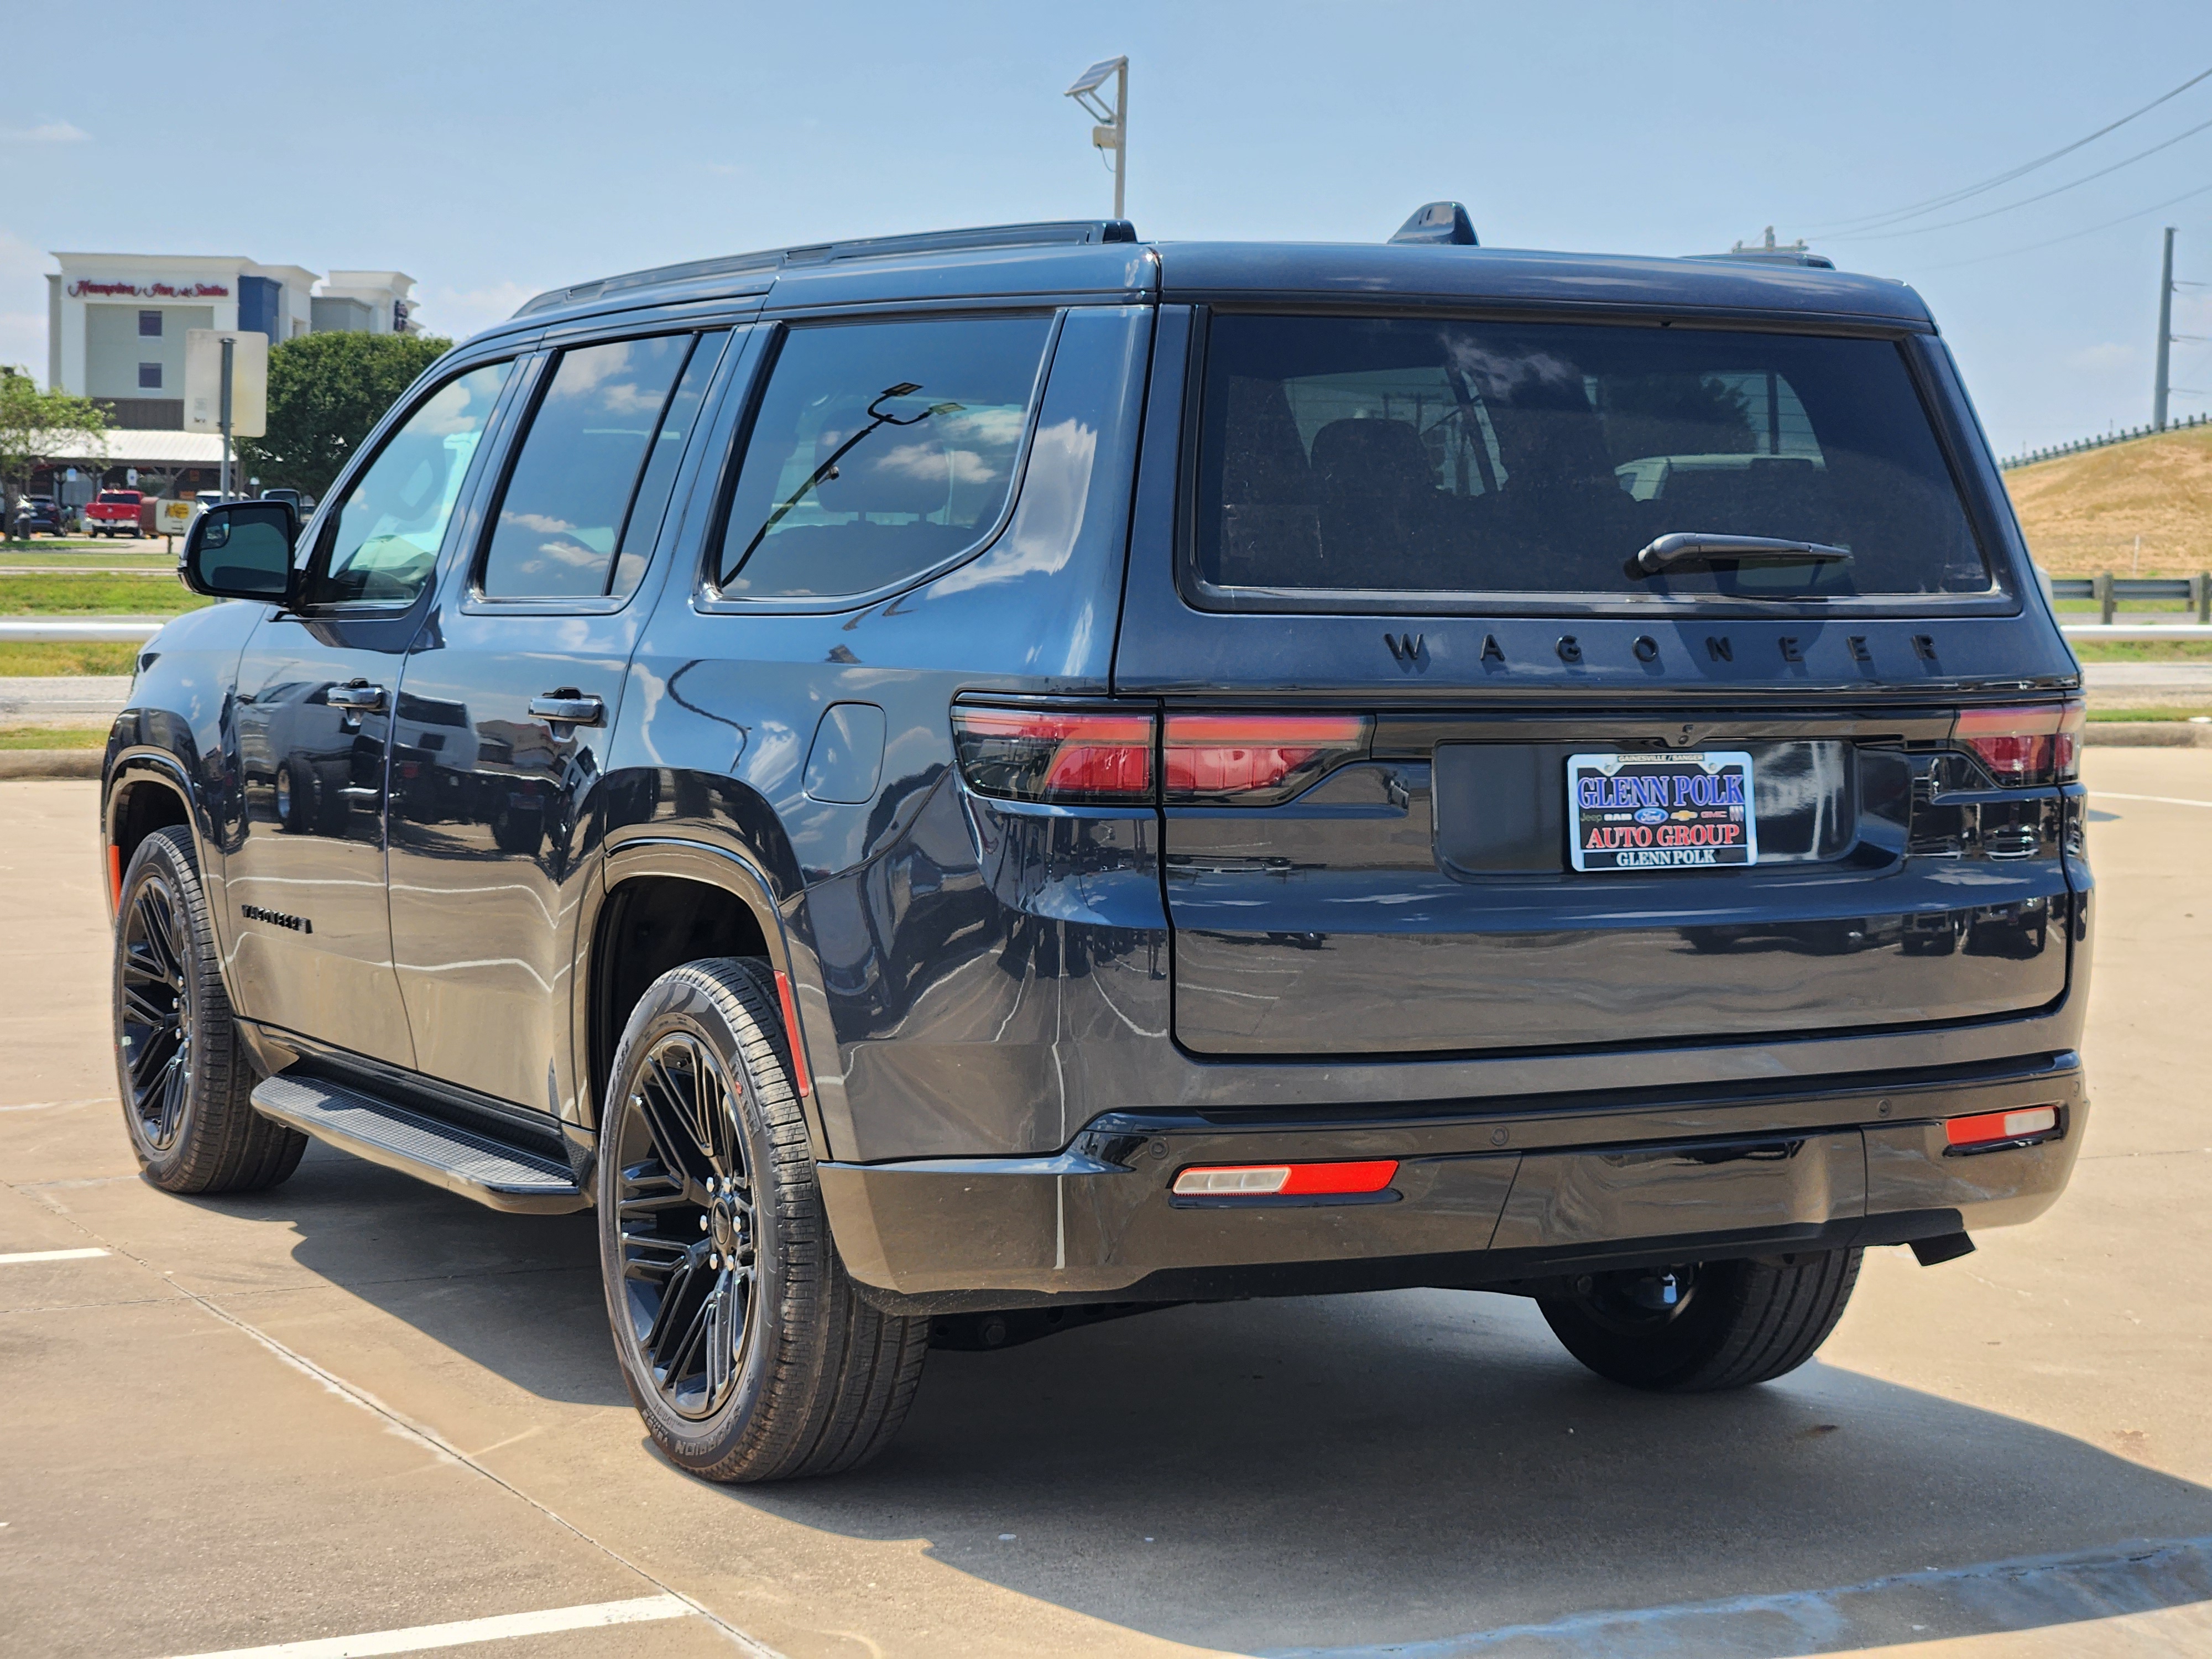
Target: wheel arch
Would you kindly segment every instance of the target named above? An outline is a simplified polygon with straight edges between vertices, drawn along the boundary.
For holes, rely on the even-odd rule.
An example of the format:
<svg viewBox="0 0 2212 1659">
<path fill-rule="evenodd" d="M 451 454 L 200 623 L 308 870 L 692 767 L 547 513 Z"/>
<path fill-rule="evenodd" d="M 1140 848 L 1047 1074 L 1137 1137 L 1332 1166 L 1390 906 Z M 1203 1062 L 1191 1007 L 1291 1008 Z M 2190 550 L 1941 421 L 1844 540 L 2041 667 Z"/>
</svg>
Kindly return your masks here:
<svg viewBox="0 0 2212 1659">
<path fill-rule="evenodd" d="M 573 978 L 577 1075 L 587 1083 L 578 1103 L 586 1133 L 595 1136 L 612 1060 L 630 1011 L 655 977 L 686 962 L 720 956 L 762 957 L 792 988 L 787 1036 L 815 1083 L 799 1098 L 817 1159 L 831 1158 L 817 1056 L 835 1059 L 834 1044 L 805 1042 L 808 1025 L 826 1035 L 828 1010 L 810 957 L 793 951 L 769 878 L 754 860 L 735 848 L 682 836 L 656 835 L 630 838 L 609 849 L 590 914 L 580 920 L 577 964 Z"/>
<path fill-rule="evenodd" d="M 146 837 L 161 828 L 184 826 L 191 832 L 204 881 L 210 873 L 205 826 L 198 810 L 188 772 L 175 757 L 160 750 L 126 750 L 113 762 L 105 789 L 100 823 L 103 892 L 112 923 L 118 897 L 121 873 Z M 211 886 L 221 891 L 219 871 Z M 221 905 L 214 906 L 220 922 Z"/>
</svg>

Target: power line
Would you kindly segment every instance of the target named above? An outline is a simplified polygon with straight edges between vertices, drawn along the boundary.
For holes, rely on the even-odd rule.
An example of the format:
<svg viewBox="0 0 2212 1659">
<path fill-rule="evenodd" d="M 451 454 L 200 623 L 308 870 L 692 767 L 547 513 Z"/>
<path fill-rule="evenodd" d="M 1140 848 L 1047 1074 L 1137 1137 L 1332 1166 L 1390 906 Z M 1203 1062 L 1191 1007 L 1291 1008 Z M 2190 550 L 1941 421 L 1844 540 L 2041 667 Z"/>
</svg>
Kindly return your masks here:
<svg viewBox="0 0 2212 1659">
<path fill-rule="evenodd" d="M 1840 221 L 1830 228 L 1810 233 L 1829 238 L 1839 232 L 1871 230 L 1945 208 L 1998 187 L 2063 157 L 2126 125 L 2212 76 L 2212 68 L 2206 69 L 2166 93 L 2089 134 L 2046 155 L 1975 184 L 1909 206 Z"/>
<path fill-rule="evenodd" d="M 2211 127 L 2212 120 L 2209 120 L 2106 167 L 2041 193 L 1962 218 L 1899 230 L 1888 230 L 1828 237 L 1823 240 L 1847 242 L 1861 240 L 1889 240 L 1939 231 L 1979 222 L 2044 200 L 2104 176 L 2172 146 Z"/>
<path fill-rule="evenodd" d="M 2150 206 L 2085 228 L 2021 246 L 1930 266 L 1917 267 L 1923 272 L 1931 273 L 2014 257 L 2083 237 L 2156 213 L 2179 203 L 2212 192 L 2211 183 Z"/>
</svg>

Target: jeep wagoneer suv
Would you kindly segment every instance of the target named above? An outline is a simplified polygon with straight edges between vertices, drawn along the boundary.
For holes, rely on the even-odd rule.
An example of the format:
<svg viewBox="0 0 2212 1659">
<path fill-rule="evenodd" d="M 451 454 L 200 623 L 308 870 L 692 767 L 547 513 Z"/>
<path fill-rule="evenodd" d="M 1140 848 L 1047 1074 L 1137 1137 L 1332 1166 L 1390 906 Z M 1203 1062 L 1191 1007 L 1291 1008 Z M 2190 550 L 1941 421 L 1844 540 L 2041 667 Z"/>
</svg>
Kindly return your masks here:
<svg viewBox="0 0 2212 1659">
<path fill-rule="evenodd" d="M 1911 289 L 1815 266 L 1485 251 L 1437 210 L 1386 246 L 1145 244 L 1125 222 L 1040 225 L 781 250 L 559 289 L 439 362 L 390 413 L 304 526 L 282 501 L 218 504 L 186 538 L 184 580 L 229 602 L 175 620 L 149 646 L 106 750 L 102 818 L 125 1119 L 150 1179 L 175 1192 L 239 1191 L 284 1179 L 311 1135 L 504 1211 L 596 1210 L 616 1352 L 649 1431 L 684 1468 L 731 1480 L 845 1469 L 895 1433 L 931 1344 L 986 1347 L 1163 1304 L 1423 1285 L 1529 1295 L 1578 1359 L 1626 1385 L 1686 1391 L 1753 1384 L 1803 1363 L 1838 1319 L 1867 1246 L 1906 1244 L 1933 1262 L 2053 1201 L 2080 1145 L 2090 884 L 2076 769 L 2080 686 L 1949 354 Z"/>
</svg>

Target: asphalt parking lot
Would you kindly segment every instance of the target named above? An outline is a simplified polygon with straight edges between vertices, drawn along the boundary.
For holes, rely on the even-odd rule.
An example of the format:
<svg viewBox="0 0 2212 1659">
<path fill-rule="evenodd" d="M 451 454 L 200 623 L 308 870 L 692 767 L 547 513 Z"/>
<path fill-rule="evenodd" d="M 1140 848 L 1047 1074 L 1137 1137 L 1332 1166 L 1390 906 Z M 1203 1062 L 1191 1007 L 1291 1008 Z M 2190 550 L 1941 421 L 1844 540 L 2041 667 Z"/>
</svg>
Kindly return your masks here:
<svg viewBox="0 0 2212 1659">
<path fill-rule="evenodd" d="M 1565 1354 L 1527 1304 L 1435 1291 L 1164 1311 L 994 1354 L 935 1353 L 905 1433 L 872 1468 L 816 1484 L 726 1491 L 693 1481 L 655 1458 L 623 1394 L 606 1336 L 589 1218 L 508 1218 L 317 1146 L 289 1185 L 244 1199 L 179 1200 L 137 1179 L 115 1105 L 90 782 L 0 783 L 0 1652 L 138 1659 L 301 1644 L 285 1654 L 398 1652 L 472 1638 L 484 1655 L 990 1655 L 1316 1652 L 1396 1655 L 2199 1654 L 2212 1650 L 2212 1134 L 2203 1078 L 2212 945 L 2212 750 L 2094 749 L 2087 758 L 2102 897 L 2088 1053 L 2097 1109 L 2069 1194 L 2039 1223 L 1984 1237 L 1978 1255 L 1924 1271 L 1903 1250 L 1871 1251 L 1852 1307 L 1817 1361 L 1781 1382 L 1729 1397 L 1652 1400 L 1595 1380 Z M 323 1639 L 458 1624 L 463 1630 L 349 1644 Z"/>
</svg>

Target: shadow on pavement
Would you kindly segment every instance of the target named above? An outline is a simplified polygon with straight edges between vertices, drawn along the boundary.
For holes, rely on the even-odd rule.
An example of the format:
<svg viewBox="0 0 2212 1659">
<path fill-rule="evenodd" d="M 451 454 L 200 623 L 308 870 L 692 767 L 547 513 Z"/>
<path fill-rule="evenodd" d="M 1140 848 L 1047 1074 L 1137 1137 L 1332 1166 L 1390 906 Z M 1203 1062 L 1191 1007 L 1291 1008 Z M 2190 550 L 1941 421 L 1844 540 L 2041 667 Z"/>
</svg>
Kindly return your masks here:
<svg viewBox="0 0 2212 1659">
<path fill-rule="evenodd" d="M 848 1538 L 925 1540 L 931 1557 L 987 1582 L 1160 1638 L 1233 1649 L 1504 1654 L 1817 1652 L 2045 1625 L 2212 1600 L 2212 1492 L 2036 1425 L 1816 1363 L 1778 1383 L 1729 1395 L 1647 1397 L 1589 1376 L 1559 1348 L 1529 1303 L 1466 1291 L 1407 1291 L 1165 1310 L 994 1353 L 934 1352 L 905 1431 L 873 1467 L 833 1480 L 722 1492 L 725 1501 Z M 606 1336 L 591 1217 L 504 1218 L 319 1148 L 286 1188 L 219 1206 L 295 1227 L 293 1261 L 536 1395 L 628 1408 Z M 1960 1571 L 2044 1556 L 2109 1556 L 2144 1538 L 2194 1541 L 2123 1571 Z M 1601 1611 L 1669 1608 L 1758 1597 L 1761 1603 L 1607 1620 Z"/>
</svg>

